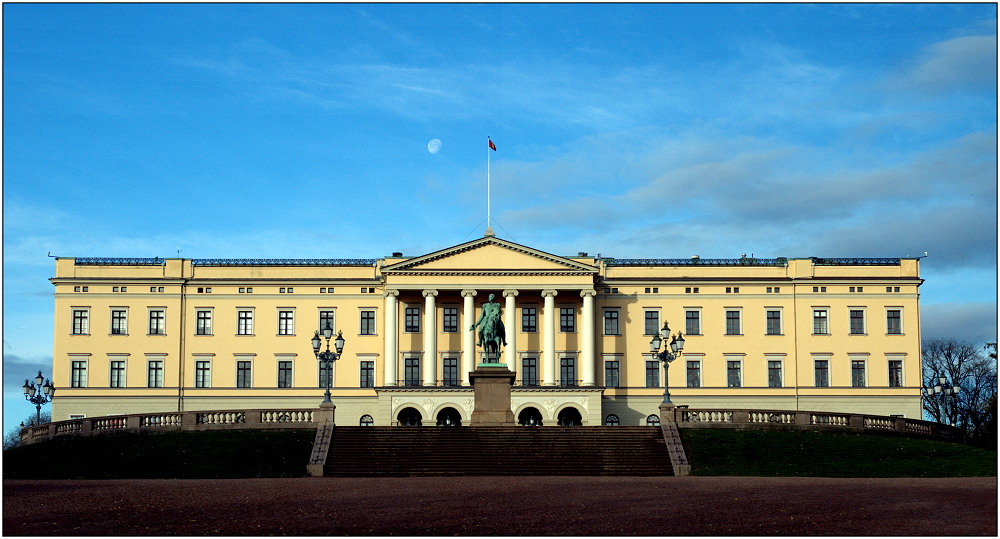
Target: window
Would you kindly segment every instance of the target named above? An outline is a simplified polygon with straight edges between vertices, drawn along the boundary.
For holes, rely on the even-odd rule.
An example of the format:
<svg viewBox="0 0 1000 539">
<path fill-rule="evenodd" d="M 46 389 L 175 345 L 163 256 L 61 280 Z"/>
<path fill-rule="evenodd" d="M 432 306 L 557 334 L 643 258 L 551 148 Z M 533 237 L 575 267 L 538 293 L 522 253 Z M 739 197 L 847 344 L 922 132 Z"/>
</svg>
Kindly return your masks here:
<svg viewBox="0 0 1000 539">
<path fill-rule="evenodd" d="M 522 369 L 521 373 L 522 377 L 522 384 L 526 386 L 538 386 L 537 365 L 537 358 L 531 357 L 522 358 Z"/>
<path fill-rule="evenodd" d="M 619 361 L 613 360 L 607 360 L 605 363 L 605 386 L 614 388 L 619 387 L 620 367 Z"/>
<path fill-rule="evenodd" d="M 699 287 L 686 287 L 685 289 L 685 293 L 699 293 Z"/>
<path fill-rule="evenodd" d="M 125 360 L 110 360 L 110 367 L 109 388 L 121 388 L 125 387 Z"/>
<path fill-rule="evenodd" d="M 111 312 L 111 335 L 127 335 L 127 310 L 121 309 L 113 309 Z"/>
<path fill-rule="evenodd" d="M 827 309 L 813 309 L 813 334 L 818 335 L 824 335 L 829 334 Z"/>
<path fill-rule="evenodd" d="M 829 360 L 814 360 L 815 382 L 815 387 L 829 387 Z"/>
<path fill-rule="evenodd" d="M 575 369 L 575 358 L 569 357 L 564 357 L 560 359 L 560 385 L 565 386 L 576 386 Z"/>
<path fill-rule="evenodd" d="M 407 386 L 417 386 L 421 385 L 420 359 L 415 357 L 409 357 L 404 359 L 404 384 Z"/>
<path fill-rule="evenodd" d="M 252 380 L 251 361 L 237 361 L 237 388 L 248 388 L 252 387 Z"/>
<path fill-rule="evenodd" d="M 162 388 L 164 383 L 163 374 L 163 360 L 148 360 L 147 379 L 147 388 Z"/>
<path fill-rule="evenodd" d="M 688 310 L 686 313 L 686 319 L 685 324 L 686 334 L 691 335 L 701 335 L 700 320 L 700 311 L 696 310 Z"/>
<path fill-rule="evenodd" d="M 644 335 L 656 335 L 659 331 L 659 311 L 647 310 L 645 313 L 645 318 Z"/>
<path fill-rule="evenodd" d="M 211 388 L 211 365 L 210 361 L 206 361 L 196 361 L 195 366 L 195 388 Z"/>
<path fill-rule="evenodd" d="M 286 310 L 278 311 L 278 335 L 294 335 L 294 311 Z"/>
<path fill-rule="evenodd" d="M 529 333 L 537 332 L 537 307 L 522 307 L 522 332 Z"/>
<path fill-rule="evenodd" d="M 727 361 L 727 387 L 742 387 L 741 374 L 741 361 Z"/>
<path fill-rule="evenodd" d="M 404 331 L 410 333 L 420 333 L 420 307 L 405 307 L 405 322 Z"/>
<path fill-rule="evenodd" d="M 850 333 L 856 335 L 865 333 L 864 314 L 864 310 L 851 309 L 850 312 Z"/>
<path fill-rule="evenodd" d="M 443 359 L 443 385 L 448 386 L 459 386 L 458 369 L 458 358 L 454 357 L 447 357 Z"/>
<path fill-rule="evenodd" d="M 862 293 L 863 293 L 863 286 L 853 287 L 849 287 L 849 292 L 855 293 L 853 292 Z"/>
<path fill-rule="evenodd" d="M 780 287 L 767 287 L 766 289 L 766 293 L 780 293 Z"/>
<path fill-rule="evenodd" d="M 560 332 L 575 332 L 575 308 L 571 307 L 560 308 Z"/>
<path fill-rule="evenodd" d="M 87 387 L 87 361 L 71 361 L 71 387 L 78 388 L 83 388 Z"/>
<path fill-rule="evenodd" d="M 619 417 L 614 414 L 609 414 L 605 419 L 605 426 L 619 426 L 620 422 Z"/>
<path fill-rule="evenodd" d="M 646 421 L 646 425 L 649 426 L 660 426 L 660 420 L 658 416 L 654 414 L 647 416 Z"/>
<path fill-rule="evenodd" d="M 360 332 L 361 335 L 375 335 L 375 310 L 363 310 L 360 312 L 361 320 L 360 318 L 361 323 Z"/>
<path fill-rule="evenodd" d="M 458 333 L 458 307 L 443 307 L 443 332 L 450 333 Z"/>
<path fill-rule="evenodd" d="M 149 335 L 165 335 L 165 311 L 161 310 L 149 310 Z"/>
<path fill-rule="evenodd" d="M 318 387 L 324 389 L 328 387 L 328 381 L 331 388 L 333 385 L 331 377 L 333 365 L 329 364 L 324 365 L 322 362 L 318 362 L 319 370 L 319 378 L 318 376 L 319 383 Z"/>
<path fill-rule="evenodd" d="M 365 427 L 370 427 L 374 425 L 373 419 L 371 415 L 366 414 L 360 417 L 360 426 Z"/>
<path fill-rule="evenodd" d="M 293 386 L 292 369 L 292 361 L 278 361 L 278 376 L 277 387 L 282 388 L 290 388 Z"/>
<path fill-rule="evenodd" d="M 782 378 L 781 374 L 782 361 L 767 361 L 768 373 L 768 387 L 782 387 Z"/>
<path fill-rule="evenodd" d="M 700 380 L 700 373 L 701 361 L 687 361 L 686 381 L 687 387 L 696 388 L 701 387 Z"/>
<path fill-rule="evenodd" d="M 212 335 L 212 310 L 198 310 L 196 313 L 196 335 Z"/>
<path fill-rule="evenodd" d="M 615 294 L 619 293 L 619 291 L 617 287 L 608 287 L 604 289 L 605 294 L 606 293 L 615 293 Z"/>
<path fill-rule="evenodd" d="M 902 360 L 888 360 L 888 368 L 889 378 L 888 383 L 889 387 L 902 387 L 902 368 L 903 364 Z"/>
<path fill-rule="evenodd" d="M 72 335 L 89 335 L 89 309 L 73 309 L 73 320 Z"/>
<path fill-rule="evenodd" d="M 319 313 L 319 325 L 318 329 L 321 331 L 328 326 L 332 329 L 336 327 L 334 319 L 335 311 L 331 310 L 320 310 Z"/>
<path fill-rule="evenodd" d="M 827 287 L 823 286 L 824 287 L 813 287 L 813 292 L 823 292 L 823 293 L 827 292 Z"/>
<path fill-rule="evenodd" d="M 645 287 L 645 293 L 651 293 L 651 290 L 654 294 L 658 293 L 658 288 L 656 287 L 651 288 L 647 287 L 646 289 Z"/>
<path fill-rule="evenodd" d="M 253 288 L 252 287 L 244 288 L 240 287 L 242 288 L 239 288 L 239 293 L 251 293 L 253 292 Z"/>
<path fill-rule="evenodd" d="M 238 313 L 238 328 L 237 335 L 253 335 L 253 310 L 240 310 Z"/>
<path fill-rule="evenodd" d="M 199 292 L 197 293 L 211 293 L 212 291 L 211 287 L 201 288 L 203 287 L 198 287 L 197 291 Z M 124 289 L 122 291 L 124 292 L 125 287 L 121 287 Z"/>
<path fill-rule="evenodd" d="M 739 293 L 739 287 L 726 287 L 726 293 Z"/>
<path fill-rule="evenodd" d="M 887 334 L 894 335 L 901 334 L 901 310 L 887 310 Z"/>
<path fill-rule="evenodd" d="M 374 361 L 363 361 L 360 362 L 360 378 L 359 387 L 366 388 L 374 388 Z"/>
<path fill-rule="evenodd" d="M 726 310 L 726 335 L 741 335 L 740 311 L 736 310 Z"/>
<path fill-rule="evenodd" d="M 619 335 L 619 310 L 604 310 L 604 334 L 607 335 L 615 336 Z"/>
<path fill-rule="evenodd" d="M 767 326 L 766 333 L 769 335 L 781 335 L 781 310 L 768 310 L 766 313 L 766 320 Z"/>
<path fill-rule="evenodd" d="M 659 378 L 659 374 L 660 368 L 659 361 L 646 361 L 645 378 L 645 387 L 660 387 Z"/>
<path fill-rule="evenodd" d="M 865 387 L 865 360 L 851 360 L 852 383 L 852 387 Z"/>
</svg>

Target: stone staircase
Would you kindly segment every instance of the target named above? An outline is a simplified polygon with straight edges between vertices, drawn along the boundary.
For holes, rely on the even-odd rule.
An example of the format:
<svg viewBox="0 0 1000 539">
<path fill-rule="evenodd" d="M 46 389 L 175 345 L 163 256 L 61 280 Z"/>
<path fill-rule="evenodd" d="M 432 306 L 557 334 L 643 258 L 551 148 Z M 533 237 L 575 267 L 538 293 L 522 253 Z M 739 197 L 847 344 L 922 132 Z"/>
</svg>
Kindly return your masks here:
<svg viewBox="0 0 1000 539">
<path fill-rule="evenodd" d="M 474 475 L 673 475 L 671 460 L 660 427 L 401 427 L 337 427 L 334 428 L 323 473 L 327 476 L 419 476 Z"/>
</svg>

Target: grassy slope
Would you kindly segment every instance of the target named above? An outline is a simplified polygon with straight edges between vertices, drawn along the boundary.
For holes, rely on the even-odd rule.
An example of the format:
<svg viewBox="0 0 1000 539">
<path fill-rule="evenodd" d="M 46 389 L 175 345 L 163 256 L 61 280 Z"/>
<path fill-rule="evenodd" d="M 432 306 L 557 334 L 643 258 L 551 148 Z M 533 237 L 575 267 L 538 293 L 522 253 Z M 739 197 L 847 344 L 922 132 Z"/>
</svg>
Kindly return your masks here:
<svg viewBox="0 0 1000 539">
<path fill-rule="evenodd" d="M 706 429 L 681 429 L 681 434 L 692 469 L 692 475 L 854 477 L 938 477 L 997 476 L 997 453 L 959 444 L 886 436 L 844 433 L 712 430 Z"/>
</svg>

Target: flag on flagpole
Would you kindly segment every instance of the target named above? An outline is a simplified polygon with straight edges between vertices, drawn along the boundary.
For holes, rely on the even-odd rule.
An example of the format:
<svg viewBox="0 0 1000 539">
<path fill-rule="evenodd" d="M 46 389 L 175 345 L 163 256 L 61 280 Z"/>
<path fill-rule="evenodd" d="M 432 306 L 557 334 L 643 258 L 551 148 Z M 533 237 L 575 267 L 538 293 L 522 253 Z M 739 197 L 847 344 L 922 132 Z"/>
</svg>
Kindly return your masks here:
<svg viewBox="0 0 1000 539">
<path fill-rule="evenodd" d="M 498 150 L 497 149 L 493 142 L 489 139 L 488 138 L 488 142 L 489 148 L 493 150 L 494 151 Z"/>
</svg>

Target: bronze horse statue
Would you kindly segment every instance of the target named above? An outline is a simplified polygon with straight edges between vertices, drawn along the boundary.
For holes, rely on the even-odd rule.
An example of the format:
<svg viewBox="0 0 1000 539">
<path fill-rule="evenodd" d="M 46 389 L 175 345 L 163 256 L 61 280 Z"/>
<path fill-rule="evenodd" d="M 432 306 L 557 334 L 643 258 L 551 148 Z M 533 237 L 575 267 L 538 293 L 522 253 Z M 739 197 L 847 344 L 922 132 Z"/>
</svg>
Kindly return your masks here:
<svg viewBox="0 0 1000 539">
<path fill-rule="evenodd" d="M 495 295 L 490 293 L 488 302 L 483 304 L 481 315 L 478 321 L 470 327 L 470 331 L 479 327 L 477 346 L 482 346 L 486 352 L 486 363 L 500 363 L 501 345 L 506 346 L 505 335 L 505 328 L 502 321 L 503 312 L 499 304 L 494 301 Z"/>
</svg>

